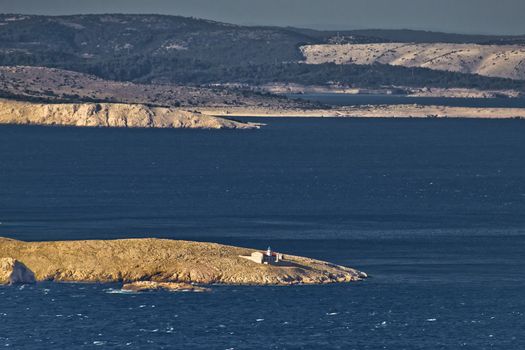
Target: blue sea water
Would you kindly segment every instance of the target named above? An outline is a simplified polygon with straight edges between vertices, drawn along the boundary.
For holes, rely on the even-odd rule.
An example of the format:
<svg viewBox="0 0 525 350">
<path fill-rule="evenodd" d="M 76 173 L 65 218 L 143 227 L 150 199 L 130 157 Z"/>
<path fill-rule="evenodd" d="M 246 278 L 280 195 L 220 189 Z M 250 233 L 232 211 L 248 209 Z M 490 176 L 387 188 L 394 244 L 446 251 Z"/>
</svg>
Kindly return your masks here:
<svg viewBox="0 0 525 350">
<path fill-rule="evenodd" d="M 32 286 L 0 287 L 0 347 L 20 349 L 108 348 L 153 349 L 525 349 L 525 257 L 525 122 L 517 120 L 276 119 L 261 120 L 269 125 L 258 131 L 151 130 L 0 126 L 0 236 L 26 240 L 155 237 L 209 241 L 260 248 L 270 245 L 276 250 L 323 259 L 364 270 L 372 277 L 359 283 L 324 286 L 267 287 L 213 286 L 212 293 L 121 293 L 118 284 L 58 284 L 47 282 Z"/>
</svg>

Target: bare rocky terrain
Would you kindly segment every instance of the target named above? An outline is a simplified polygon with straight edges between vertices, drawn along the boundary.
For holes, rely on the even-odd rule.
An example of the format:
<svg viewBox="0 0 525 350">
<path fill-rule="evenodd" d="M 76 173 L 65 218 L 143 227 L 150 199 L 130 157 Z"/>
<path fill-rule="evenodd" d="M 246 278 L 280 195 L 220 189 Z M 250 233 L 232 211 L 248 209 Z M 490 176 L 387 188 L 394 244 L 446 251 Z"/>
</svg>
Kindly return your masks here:
<svg viewBox="0 0 525 350">
<path fill-rule="evenodd" d="M 198 112 L 185 110 L 178 108 L 150 107 L 145 105 L 135 104 L 109 103 L 69 103 L 43 104 L 0 99 L 0 124 L 49 125 L 92 127 L 131 127 L 154 128 L 187 128 L 210 129 L 254 129 L 259 128 L 261 124 L 241 122 L 220 117 L 205 115 Z"/>
<path fill-rule="evenodd" d="M 34 16 L 0 15 L 0 51 L 4 65 L 0 67 L 0 124 L 21 124 L 122 127 L 203 128 L 256 128 L 260 126 L 229 119 L 238 116 L 422 117 L 524 118 L 523 108 L 455 108 L 436 106 L 376 106 L 332 107 L 316 103 L 285 98 L 286 93 L 397 93 L 409 96 L 458 97 L 522 97 L 525 79 L 525 46 L 519 37 L 473 37 L 465 43 L 377 42 L 381 37 L 365 37 L 348 33 L 341 37 L 333 33 L 262 27 L 245 27 L 181 17 L 138 15 Z M 408 39 L 429 33 L 388 32 Z M 437 33 L 435 38 L 461 39 Z"/>
<path fill-rule="evenodd" d="M 303 109 L 269 109 L 234 107 L 218 109 L 206 108 L 198 108 L 200 112 L 207 115 L 231 117 L 301 117 L 324 117 L 331 118 L 335 117 L 346 118 L 468 118 L 491 119 L 525 119 L 525 108 L 489 108 L 467 107 L 431 106 L 412 104 L 407 104 L 403 105 L 374 105 L 344 106 L 335 108 Z"/>
<path fill-rule="evenodd" d="M 28 269 L 24 264 L 12 258 L 0 258 L 0 285 L 5 284 L 17 284 L 22 283 L 27 284 L 36 282 L 36 280 L 33 272 Z"/>
<path fill-rule="evenodd" d="M 359 94 L 370 95 L 401 95 L 409 97 L 433 97 L 456 98 L 517 98 L 525 96 L 520 91 L 512 90 L 482 90 L 474 88 L 437 88 L 423 87 L 419 88 L 403 86 L 393 86 L 373 89 L 357 88 L 345 85 L 334 84 L 318 85 L 286 84 L 282 83 L 274 83 L 270 84 L 264 84 L 255 88 L 263 91 L 267 91 L 273 94 L 336 94 L 355 95 Z"/>
<path fill-rule="evenodd" d="M 22 263 L 34 273 L 37 281 L 86 282 L 121 282 L 128 283 L 140 281 L 192 283 L 201 284 L 272 285 L 320 284 L 357 281 L 365 278 L 366 274 L 353 269 L 317 260 L 296 256 L 286 255 L 283 265 L 269 265 L 259 264 L 239 257 L 250 254 L 255 250 L 217 244 L 159 239 L 138 239 L 77 241 L 35 242 L 24 242 L 0 237 L 0 259 L 5 258 L 14 259 Z M 151 285 L 141 286 L 147 289 L 164 287 Z M 135 288 L 142 288 L 139 283 Z"/>
<path fill-rule="evenodd" d="M 383 64 L 397 66 L 427 68 L 434 70 L 449 71 L 493 77 L 509 78 L 520 80 L 525 80 L 525 45 L 486 45 L 439 43 L 418 44 L 406 43 L 375 43 L 371 44 L 349 44 L 337 45 L 333 44 L 309 45 L 301 47 L 307 64 L 323 64 L 327 63 L 346 64 L 358 64 L 362 65 Z"/>
<path fill-rule="evenodd" d="M 134 292 L 163 290 L 175 292 L 207 292 L 211 290 L 208 288 L 197 286 L 189 283 L 173 282 L 165 282 L 143 281 L 134 282 L 123 284 L 122 290 Z"/>
<path fill-rule="evenodd" d="M 306 103 L 298 101 L 292 101 L 278 96 L 264 95 L 245 90 L 219 86 L 209 87 L 197 87 L 178 85 L 144 84 L 106 80 L 92 75 L 61 69 L 41 67 L 17 66 L 0 66 L 0 96 L 26 100 L 53 102 L 74 102 L 87 101 L 144 104 L 156 106 L 182 107 L 207 106 L 227 106 L 294 107 L 306 105 Z"/>
</svg>

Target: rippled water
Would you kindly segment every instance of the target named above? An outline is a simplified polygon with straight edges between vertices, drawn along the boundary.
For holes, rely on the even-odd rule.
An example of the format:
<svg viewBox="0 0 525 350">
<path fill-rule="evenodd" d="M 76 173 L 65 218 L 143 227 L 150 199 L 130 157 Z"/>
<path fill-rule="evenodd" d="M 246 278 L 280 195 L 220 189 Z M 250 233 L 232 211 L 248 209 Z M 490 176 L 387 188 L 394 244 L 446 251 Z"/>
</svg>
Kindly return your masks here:
<svg viewBox="0 0 525 350">
<path fill-rule="evenodd" d="M 525 124 L 521 121 L 429 120 L 379 120 L 265 119 L 269 127 L 256 131 L 122 130 L 0 126 L 0 236 L 31 240 L 137 237 L 164 237 L 200 240 L 262 248 L 270 245 L 280 251 L 305 255 L 359 268 L 373 276 L 366 282 L 331 286 L 269 287 L 213 286 L 212 293 L 121 293 L 118 285 L 40 283 L 34 286 L 0 287 L 0 346 L 15 348 L 131 348 L 252 349 L 256 347 L 279 349 L 519 349 L 525 347 L 524 318 L 525 259 L 522 252 L 525 245 Z"/>
</svg>

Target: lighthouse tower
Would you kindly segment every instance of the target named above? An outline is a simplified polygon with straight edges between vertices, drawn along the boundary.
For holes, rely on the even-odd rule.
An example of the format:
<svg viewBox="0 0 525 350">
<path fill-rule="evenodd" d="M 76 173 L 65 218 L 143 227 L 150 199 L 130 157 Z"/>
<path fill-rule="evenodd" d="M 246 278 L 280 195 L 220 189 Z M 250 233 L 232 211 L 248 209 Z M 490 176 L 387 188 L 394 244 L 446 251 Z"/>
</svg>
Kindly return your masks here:
<svg viewBox="0 0 525 350">
<path fill-rule="evenodd" d="M 272 252 L 271 247 L 268 247 L 267 252 L 266 250 L 266 254 L 269 258 L 270 257 L 272 256 Z"/>
</svg>

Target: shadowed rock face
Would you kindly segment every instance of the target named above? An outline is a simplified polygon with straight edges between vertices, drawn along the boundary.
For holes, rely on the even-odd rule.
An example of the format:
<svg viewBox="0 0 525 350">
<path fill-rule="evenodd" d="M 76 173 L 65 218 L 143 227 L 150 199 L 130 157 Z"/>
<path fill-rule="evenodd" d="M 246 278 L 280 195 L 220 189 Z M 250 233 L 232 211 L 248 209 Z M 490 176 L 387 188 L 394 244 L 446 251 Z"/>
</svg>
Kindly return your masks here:
<svg viewBox="0 0 525 350">
<path fill-rule="evenodd" d="M 20 124 L 53 125 L 95 127 L 133 127 L 156 128 L 188 128 L 211 129 L 251 129 L 258 128 L 259 124 L 240 122 L 172 108 L 150 107 L 138 104 L 97 103 L 59 104 L 41 104 L 8 100 L 0 100 L 0 124 Z"/>
<path fill-rule="evenodd" d="M 358 281 L 367 275 L 353 269 L 307 258 L 286 255 L 287 264 L 283 266 L 263 265 L 239 257 L 251 254 L 254 250 L 244 248 L 208 243 L 155 239 L 133 239 L 102 241 L 27 242 L 5 239 L 0 238 L 0 257 L 12 257 L 25 263 L 35 274 L 38 281 L 46 280 L 80 282 L 130 282 L 143 281 L 166 282 L 179 282 L 205 284 L 215 283 L 249 285 L 288 285 L 301 283 L 308 284 L 317 284 Z"/>
<path fill-rule="evenodd" d="M 35 283 L 36 281 L 34 273 L 30 270 L 22 263 L 12 258 L 0 258 L 0 284 L 28 284 Z"/>
</svg>

